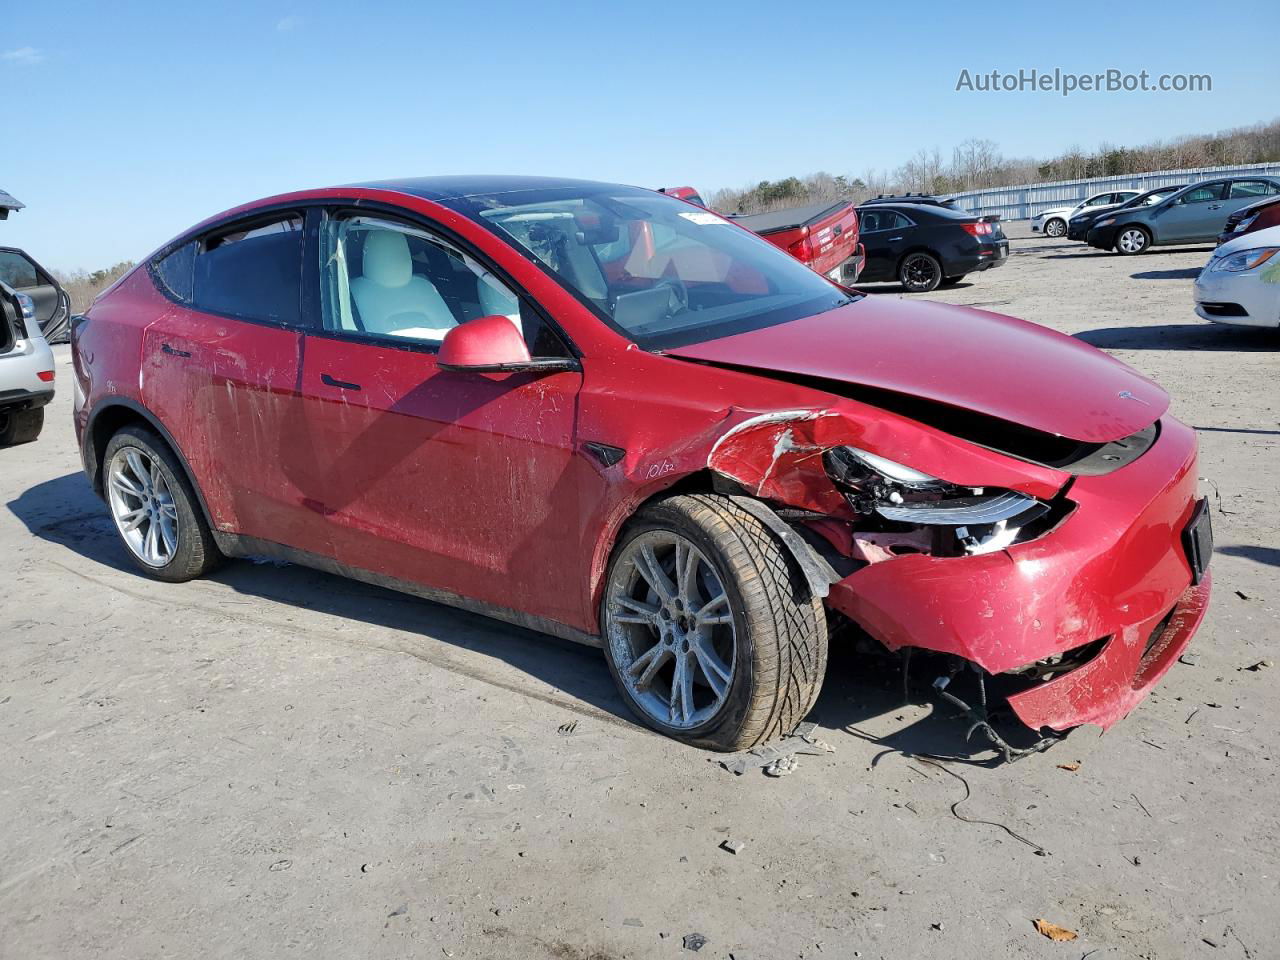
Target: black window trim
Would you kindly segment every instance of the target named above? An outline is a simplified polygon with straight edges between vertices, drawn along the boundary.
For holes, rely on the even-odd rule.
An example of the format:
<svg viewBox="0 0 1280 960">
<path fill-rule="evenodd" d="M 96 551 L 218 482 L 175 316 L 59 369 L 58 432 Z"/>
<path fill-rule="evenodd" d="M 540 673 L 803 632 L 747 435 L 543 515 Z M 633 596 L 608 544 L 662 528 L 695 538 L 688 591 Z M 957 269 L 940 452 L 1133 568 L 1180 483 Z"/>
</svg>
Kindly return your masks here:
<svg viewBox="0 0 1280 960">
<path fill-rule="evenodd" d="M 308 296 L 307 253 L 309 239 L 307 209 L 315 203 L 288 203 L 262 208 L 222 220 L 215 224 L 188 231 L 163 246 L 146 261 L 146 269 L 153 286 L 166 299 L 193 312 L 225 319 L 281 329 L 306 332 L 318 318 L 309 301 L 314 298 Z M 233 314 L 198 306 L 194 301 L 194 274 L 192 301 L 188 302 L 180 299 L 171 291 L 158 272 L 159 263 L 189 243 L 197 243 L 200 247 L 193 256 L 198 256 L 208 240 L 243 228 L 247 225 L 268 223 L 283 219 L 291 213 L 302 219 L 303 223 L 299 299 L 299 322 L 293 323 L 274 319 Z"/>
<path fill-rule="evenodd" d="M 339 212 L 363 215 L 374 213 L 403 221 L 417 228 L 431 231 L 471 256 L 498 277 L 523 303 L 527 303 L 561 342 L 572 359 L 580 363 L 583 354 L 558 321 L 507 271 L 460 234 L 429 216 L 388 202 L 352 197 L 315 197 L 302 200 L 270 205 L 188 230 L 159 248 L 146 262 L 147 271 L 154 287 L 170 301 L 194 311 L 237 321 L 291 330 L 308 335 L 369 344 L 420 353 L 438 353 L 439 346 L 413 342 L 393 343 L 384 338 L 353 336 L 346 332 L 325 330 L 320 312 L 319 229 L 324 218 Z M 301 323 L 287 324 L 280 321 L 231 315 L 201 309 L 173 297 L 155 270 L 159 262 L 189 242 L 198 242 L 209 236 L 227 232 L 234 226 L 251 221 L 268 222 L 291 211 L 304 215 Z M 518 255 L 523 252 L 512 247 Z"/>
</svg>

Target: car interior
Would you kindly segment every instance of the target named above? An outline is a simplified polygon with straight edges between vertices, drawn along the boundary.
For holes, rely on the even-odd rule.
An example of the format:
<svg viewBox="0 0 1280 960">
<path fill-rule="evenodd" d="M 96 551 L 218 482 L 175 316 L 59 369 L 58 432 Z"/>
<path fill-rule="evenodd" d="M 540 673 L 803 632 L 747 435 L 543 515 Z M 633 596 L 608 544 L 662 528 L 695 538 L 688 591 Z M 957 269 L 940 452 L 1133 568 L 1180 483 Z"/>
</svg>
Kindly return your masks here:
<svg viewBox="0 0 1280 960">
<path fill-rule="evenodd" d="M 360 217 L 331 221 L 328 225 L 325 289 L 327 295 L 326 325 L 342 330 L 439 343 L 453 327 L 481 316 L 503 315 L 521 329 L 519 299 L 479 263 L 455 248 L 416 230 Z"/>
</svg>

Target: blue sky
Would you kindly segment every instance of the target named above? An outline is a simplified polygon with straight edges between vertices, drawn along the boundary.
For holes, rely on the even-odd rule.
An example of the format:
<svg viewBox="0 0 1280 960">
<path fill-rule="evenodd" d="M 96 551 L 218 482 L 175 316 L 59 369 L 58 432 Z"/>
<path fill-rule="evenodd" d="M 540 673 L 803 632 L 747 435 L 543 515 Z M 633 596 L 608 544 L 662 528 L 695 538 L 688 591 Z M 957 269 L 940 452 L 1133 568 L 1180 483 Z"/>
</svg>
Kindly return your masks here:
<svg viewBox="0 0 1280 960">
<path fill-rule="evenodd" d="M 398 176 L 480 172 L 566 175 L 647 185 L 692 184 L 705 191 L 818 170 L 849 174 L 896 166 L 921 147 L 949 149 L 969 137 L 992 138 L 1006 155 L 1050 155 L 1073 144 L 1128 143 L 1272 120 L 1277 83 L 1272 30 L 1231 27 L 1229 14 L 1197 3 L 1168 2 L 1150 6 L 1078 3 L 1069 8 L 1019 5 L 728 2 L 560 3 L 66 3 L 8 3 L 0 43 L 0 94 L 19 137 L 4 137 L 0 185 L 29 206 L 0 224 L 0 244 L 24 246 L 49 267 L 91 269 L 143 255 L 188 225 L 239 202 L 296 188 Z M 1212 93 L 956 93 L 958 72 L 1030 68 L 1211 73 Z"/>
</svg>

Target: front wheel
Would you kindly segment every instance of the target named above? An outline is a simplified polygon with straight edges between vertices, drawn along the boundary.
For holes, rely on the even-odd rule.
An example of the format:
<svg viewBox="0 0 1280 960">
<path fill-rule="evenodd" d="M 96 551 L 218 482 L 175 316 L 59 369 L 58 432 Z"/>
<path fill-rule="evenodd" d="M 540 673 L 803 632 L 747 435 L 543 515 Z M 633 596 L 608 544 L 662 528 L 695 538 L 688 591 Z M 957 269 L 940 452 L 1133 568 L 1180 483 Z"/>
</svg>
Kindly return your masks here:
<svg viewBox="0 0 1280 960">
<path fill-rule="evenodd" d="M 1046 235 L 1052 238 L 1058 238 L 1064 236 L 1067 231 L 1067 226 L 1064 220 L 1057 218 L 1052 218 L 1044 224 L 1044 231 Z"/>
<path fill-rule="evenodd" d="M 1123 255 L 1134 255 L 1141 254 L 1150 246 L 1151 236 L 1143 227 L 1124 227 L 1117 235 L 1115 243 L 1116 252 Z"/>
<path fill-rule="evenodd" d="M 937 259 L 930 254 L 919 252 L 908 255 L 902 262 L 899 269 L 899 280 L 906 291 L 916 293 L 931 292 L 939 286 L 943 277 L 942 268 Z"/>
<path fill-rule="evenodd" d="M 629 706 L 649 726 L 680 741 L 714 750 L 735 751 L 790 733 L 810 710 L 819 692 L 828 656 L 825 611 L 787 549 L 761 521 L 725 497 L 699 494 L 675 496 L 644 507 L 627 530 L 611 563 L 602 604 L 602 630 L 606 656 L 612 675 Z"/>
</svg>

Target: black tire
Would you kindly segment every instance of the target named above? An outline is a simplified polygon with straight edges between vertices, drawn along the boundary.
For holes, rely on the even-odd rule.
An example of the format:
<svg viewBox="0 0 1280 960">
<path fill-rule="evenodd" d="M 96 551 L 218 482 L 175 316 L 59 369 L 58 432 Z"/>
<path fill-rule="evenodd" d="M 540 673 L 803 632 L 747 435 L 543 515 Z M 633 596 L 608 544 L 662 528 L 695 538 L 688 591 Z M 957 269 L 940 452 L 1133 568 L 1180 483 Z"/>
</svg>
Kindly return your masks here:
<svg viewBox="0 0 1280 960">
<path fill-rule="evenodd" d="M 645 725 L 690 745 L 720 751 L 737 751 L 789 734 L 811 709 L 819 693 L 826 668 L 828 644 L 825 611 L 789 551 L 761 521 L 726 498 L 710 494 L 677 495 L 650 504 L 639 512 L 621 536 L 607 580 L 601 615 L 606 661 L 624 699 Z M 614 587 L 627 574 L 618 567 L 632 541 L 654 531 L 676 534 L 694 545 L 713 569 L 731 608 L 735 648 L 732 674 L 722 704 L 700 727 L 682 729 L 665 724 L 645 711 L 622 678 L 611 631 L 620 629 L 609 617 Z"/>
<path fill-rule="evenodd" d="M 1065 235 L 1067 231 L 1067 224 L 1062 218 L 1054 217 L 1044 223 L 1044 235 L 1054 238 L 1059 238 Z"/>
<path fill-rule="evenodd" d="M 9 446 L 31 442 L 37 439 L 43 428 L 45 411 L 43 406 L 35 409 L 16 411 L 8 411 L 0 412 L 0 446 Z"/>
<path fill-rule="evenodd" d="M 942 283 L 943 273 L 939 260 L 930 253 L 916 252 L 905 256 L 899 267 L 898 278 L 905 291 L 913 293 L 926 293 L 934 290 Z"/>
<path fill-rule="evenodd" d="M 963 275 L 949 276 L 944 278 L 941 284 L 943 286 L 952 286 L 961 282 L 966 275 L 962 274 Z"/>
<path fill-rule="evenodd" d="M 122 545 L 135 564 L 149 576 L 165 582 L 183 582 L 205 575 L 221 563 L 224 558 L 217 547 L 196 495 L 182 465 L 165 441 L 147 427 L 131 425 L 120 429 L 108 442 L 103 459 L 103 484 L 109 483 L 108 468 L 117 454 L 126 448 L 134 448 L 159 465 L 176 509 L 177 544 L 169 561 L 164 566 L 156 566 L 143 561 L 130 546 L 117 525 Z"/>
<path fill-rule="evenodd" d="M 1128 256 L 1139 255 L 1146 252 L 1151 246 L 1152 236 L 1149 230 L 1139 225 L 1126 225 L 1117 230 L 1114 247 L 1115 252 L 1121 255 Z"/>
</svg>

